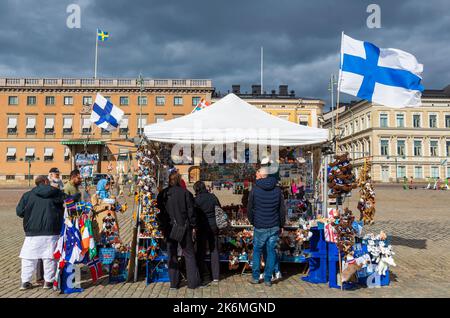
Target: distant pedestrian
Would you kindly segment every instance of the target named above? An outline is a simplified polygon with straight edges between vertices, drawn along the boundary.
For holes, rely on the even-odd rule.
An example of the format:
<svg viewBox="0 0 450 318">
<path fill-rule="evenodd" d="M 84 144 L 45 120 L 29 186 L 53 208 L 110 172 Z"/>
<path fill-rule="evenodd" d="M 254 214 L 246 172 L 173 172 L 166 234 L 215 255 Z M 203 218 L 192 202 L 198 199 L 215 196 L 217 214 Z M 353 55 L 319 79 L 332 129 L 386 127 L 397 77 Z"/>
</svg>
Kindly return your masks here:
<svg viewBox="0 0 450 318">
<path fill-rule="evenodd" d="M 38 260 L 43 259 L 44 290 L 52 288 L 56 269 L 56 262 L 53 256 L 62 226 L 63 220 L 64 208 L 63 204 L 64 196 L 63 192 L 57 188 L 50 186 L 48 177 L 44 176 L 38 176 L 35 181 L 36 187 L 22 196 L 16 208 L 16 214 L 23 219 L 23 225 L 25 233 L 25 240 L 19 257 L 22 259 L 21 280 L 21 290 L 32 289 L 31 279 L 37 267 Z"/>
</svg>

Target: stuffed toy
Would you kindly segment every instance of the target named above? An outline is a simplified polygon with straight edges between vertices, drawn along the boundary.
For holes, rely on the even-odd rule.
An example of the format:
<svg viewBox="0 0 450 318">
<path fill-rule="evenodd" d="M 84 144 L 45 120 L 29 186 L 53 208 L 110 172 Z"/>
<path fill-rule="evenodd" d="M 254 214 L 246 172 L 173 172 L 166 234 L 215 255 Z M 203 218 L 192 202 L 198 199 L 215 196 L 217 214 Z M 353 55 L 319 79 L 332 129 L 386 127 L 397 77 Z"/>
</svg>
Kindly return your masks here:
<svg viewBox="0 0 450 318">
<path fill-rule="evenodd" d="M 328 195 L 331 198 L 336 198 L 346 194 L 350 192 L 357 187 L 357 183 L 355 181 L 355 177 L 352 171 L 353 167 L 350 161 L 352 160 L 348 157 L 349 153 L 343 153 L 345 154 L 335 156 L 335 161 L 329 164 L 330 171 L 327 177 L 329 190 Z"/>
<path fill-rule="evenodd" d="M 364 222 L 364 224 L 374 224 L 375 208 L 375 193 L 371 179 L 370 171 L 371 165 L 367 160 L 363 166 L 360 170 L 358 184 L 360 188 L 360 199 L 357 207 L 360 212 L 360 220 Z"/>
</svg>

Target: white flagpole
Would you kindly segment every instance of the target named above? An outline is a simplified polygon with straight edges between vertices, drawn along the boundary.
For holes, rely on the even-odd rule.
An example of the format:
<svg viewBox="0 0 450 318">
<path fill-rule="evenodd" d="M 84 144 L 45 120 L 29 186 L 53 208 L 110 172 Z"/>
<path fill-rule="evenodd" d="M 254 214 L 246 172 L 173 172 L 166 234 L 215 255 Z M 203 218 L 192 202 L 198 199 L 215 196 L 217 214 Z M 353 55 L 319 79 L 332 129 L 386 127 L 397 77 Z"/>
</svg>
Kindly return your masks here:
<svg viewBox="0 0 450 318">
<path fill-rule="evenodd" d="M 340 92 L 342 76 L 342 68 L 343 60 L 342 51 L 342 47 L 343 41 L 344 31 L 342 31 L 341 36 L 341 40 L 340 59 L 340 63 L 339 74 L 338 85 L 336 103 L 336 121 L 335 128 L 337 128 L 338 130 L 338 132 L 340 132 L 339 129 L 338 125 L 339 121 L 339 110 L 340 96 Z M 337 146 L 337 142 L 335 140 L 335 146 Z"/>
<path fill-rule="evenodd" d="M 97 71 L 98 55 L 98 28 L 96 31 L 96 40 L 95 53 L 95 57 L 94 74 L 94 79 L 98 78 L 97 77 Z"/>
<path fill-rule="evenodd" d="M 261 66 L 260 77 L 261 89 L 261 93 L 262 95 L 264 91 L 263 88 L 263 48 L 261 45 L 261 64 L 260 62 Z"/>
</svg>

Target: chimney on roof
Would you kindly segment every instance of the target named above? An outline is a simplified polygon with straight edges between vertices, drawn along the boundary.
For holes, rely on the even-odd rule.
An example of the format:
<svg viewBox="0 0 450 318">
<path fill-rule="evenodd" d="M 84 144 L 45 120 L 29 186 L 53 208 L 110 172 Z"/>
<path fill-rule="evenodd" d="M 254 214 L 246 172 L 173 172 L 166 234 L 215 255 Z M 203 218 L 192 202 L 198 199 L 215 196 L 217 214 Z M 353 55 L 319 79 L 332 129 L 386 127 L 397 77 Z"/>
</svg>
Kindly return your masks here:
<svg viewBox="0 0 450 318">
<path fill-rule="evenodd" d="M 295 97 L 295 90 L 291 90 L 290 93 L 290 97 Z"/>
<path fill-rule="evenodd" d="M 279 85 L 279 96 L 288 96 L 288 85 Z"/>
<path fill-rule="evenodd" d="M 252 95 L 261 95 L 261 85 L 252 85 Z"/>
<path fill-rule="evenodd" d="M 232 85 L 232 93 L 238 95 L 240 94 L 240 85 Z"/>
</svg>

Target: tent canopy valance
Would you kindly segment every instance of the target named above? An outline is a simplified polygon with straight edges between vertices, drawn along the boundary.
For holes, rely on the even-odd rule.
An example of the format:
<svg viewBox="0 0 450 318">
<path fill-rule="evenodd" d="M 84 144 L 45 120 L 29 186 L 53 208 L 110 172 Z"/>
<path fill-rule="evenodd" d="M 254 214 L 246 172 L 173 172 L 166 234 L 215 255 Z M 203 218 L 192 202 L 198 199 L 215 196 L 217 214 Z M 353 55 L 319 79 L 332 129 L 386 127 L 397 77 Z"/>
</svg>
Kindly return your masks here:
<svg viewBox="0 0 450 318">
<path fill-rule="evenodd" d="M 315 128 L 300 125 L 271 115 L 249 104 L 234 94 L 229 94 L 209 107 L 182 117 L 163 122 L 144 126 L 145 137 L 149 140 L 177 144 L 206 144 L 210 143 L 217 144 L 239 143 L 254 144 L 261 144 L 283 146 L 298 146 L 320 144 L 328 140 L 329 134 L 327 129 Z"/>
</svg>

